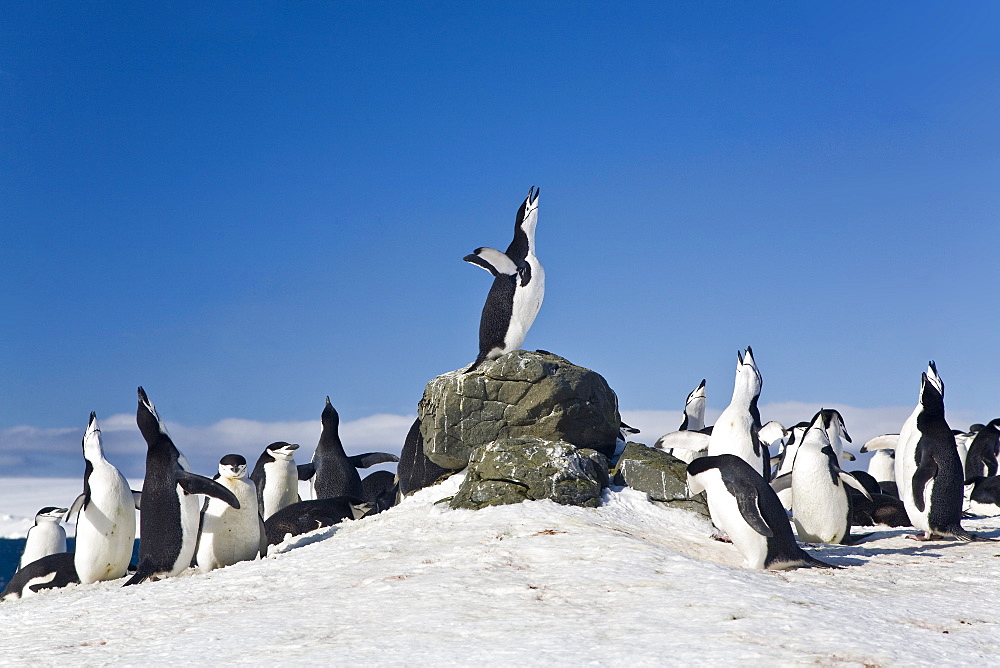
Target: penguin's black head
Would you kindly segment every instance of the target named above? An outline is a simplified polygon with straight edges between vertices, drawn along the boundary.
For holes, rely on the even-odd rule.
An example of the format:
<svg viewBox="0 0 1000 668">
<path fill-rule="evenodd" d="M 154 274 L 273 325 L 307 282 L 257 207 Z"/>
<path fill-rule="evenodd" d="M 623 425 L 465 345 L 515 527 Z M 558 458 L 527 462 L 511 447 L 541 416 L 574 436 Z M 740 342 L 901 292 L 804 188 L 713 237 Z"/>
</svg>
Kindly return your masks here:
<svg viewBox="0 0 1000 668">
<path fill-rule="evenodd" d="M 239 479 L 245 476 L 247 467 L 245 458 L 237 454 L 230 454 L 221 458 L 218 469 L 219 476 L 231 479 Z"/>
<path fill-rule="evenodd" d="M 926 413 L 928 411 L 935 412 L 944 410 L 943 394 L 925 372 L 922 376 L 920 403 Z"/>
<path fill-rule="evenodd" d="M 154 405 L 150 400 L 141 386 L 137 389 L 138 401 L 136 418 L 139 429 L 148 444 L 154 443 L 158 439 L 160 435 L 166 433 Z"/>
<path fill-rule="evenodd" d="M 270 451 L 281 450 L 295 450 L 299 448 L 299 444 L 292 444 L 285 442 L 275 442 L 269 445 L 265 448 Z"/>
<path fill-rule="evenodd" d="M 987 426 L 980 423 L 971 424 L 967 432 L 973 435 Z"/>
<path fill-rule="evenodd" d="M 220 464 L 229 466 L 246 465 L 246 459 L 242 455 L 236 454 L 228 454 L 220 459 Z"/>
<path fill-rule="evenodd" d="M 335 428 L 339 426 L 339 415 L 332 405 L 332 404 L 328 395 L 326 398 L 326 404 L 321 416 L 322 425 L 324 429 L 331 428 Z"/>
<path fill-rule="evenodd" d="M 515 227 L 521 229 L 526 232 L 533 231 L 535 225 L 537 221 L 538 197 L 541 190 L 532 186 L 527 196 L 520 206 L 516 214 Z"/>
<path fill-rule="evenodd" d="M 68 512 L 68 508 L 50 507 L 45 507 L 36 512 L 36 519 L 44 517 L 54 518 L 58 517 L 60 519 Z"/>
</svg>

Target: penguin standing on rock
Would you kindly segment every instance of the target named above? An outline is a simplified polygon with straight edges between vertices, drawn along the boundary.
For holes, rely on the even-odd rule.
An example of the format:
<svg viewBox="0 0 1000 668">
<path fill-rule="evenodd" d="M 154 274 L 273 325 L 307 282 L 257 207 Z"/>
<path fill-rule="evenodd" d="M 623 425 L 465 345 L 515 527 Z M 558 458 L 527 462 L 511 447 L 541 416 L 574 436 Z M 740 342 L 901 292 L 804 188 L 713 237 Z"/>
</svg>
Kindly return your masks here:
<svg viewBox="0 0 1000 668">
<path fill-rule="evenodd" d="M 479 335 L 479 354 L 466 373 L 476 369 L 484 362 L 520 348 L 540 308 L 544 295 L 544 271 L 535 253 L 535 230 L 537 222 L 539 189 L 532 187 L 516 214 L 513 239 L 505 252 L 482 246 L 462 259 L 488 270 L 495 278 L 482 311 Z"/>
</svg>

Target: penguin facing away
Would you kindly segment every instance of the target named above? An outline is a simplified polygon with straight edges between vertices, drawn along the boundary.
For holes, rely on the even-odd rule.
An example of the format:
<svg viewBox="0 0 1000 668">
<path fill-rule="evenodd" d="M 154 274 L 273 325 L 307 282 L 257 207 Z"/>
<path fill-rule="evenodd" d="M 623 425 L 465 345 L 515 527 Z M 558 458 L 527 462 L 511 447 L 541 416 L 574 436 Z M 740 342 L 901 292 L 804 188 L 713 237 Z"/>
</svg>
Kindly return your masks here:
<svg viewBox="0 0 1000 668">
<path fill-rule="evenodd" d="M 714 524 L 727 533 L 733 544 L 744 557 L 749 568 L 777 570 L 804 567 L 838 568 L 814 558 L 802 549 L 795 540 L 787 516 L 776 495 L 758 471 L 740 457 L 729 453 L 695 459 L 688 467 L 688 482 L 691 495 L 706 491 L 710 514 Z"/>
<path fill-rule="evenodd" d="M 997 448 L 1000 439 L 1000 417 L 991 421 L 976 432 L 969 446 L 964 468 L 964 475 L 966 480 L 980 477 L 996 476 L 998 469 Z"/>
<path fill-rule="evenodd" d="M 138 584 L 146 580 L 177 575 L 191 565 L 197 543 L 201 506 L 196 495 L 205 495 L 222 500 L 234 508 L 240 509 L 240 502 L 230 490 L 211 479 L 192 473 L 186 469 L 187 463 L 172 441 L 163 422 L 141 386 L 138 390 L 137 423 L 147 445 L 146 469 L 142 493 L 142 508 L 140 519 L 142 538 L 140 542 L 138 567 L 133 577 L 126 582 L 125 586 Z"/>
<path fill-rule="evenodd" d="M 359 519 L 361 515 L 353 498 L 337 497 L 302 501 L 283 508 L 264 522 L 266 538 L 269 546 L 279 544 L 289 535 L 294 536 L 348 520 Z"/>
<path fill-rule="evenodd" d="M 748 346 L 744 356 L 738 352 L 738 361 L 733 396 L 730 404 L 723 412 L 713 427 L 708 448 L 708 455 L 731 454 L 741 457 L 766 479 L 770 477 L 770 465 L 768 452 L 761 445 L 758 435 L 761 425 L 757 404 L 762 386 L 762 378 L 756 366 L 751 348 Z"/>
<path fill-rule="evenodd" d="M 912 501 L 912 479 L 915 468 L 915 456 L 916 446 L 919 435 L 916 431 L 916 418 L 922 408 L 918 397 L 917 405 L 903 424 L 894 446 L 896 454 L 895 463 L 895 479 L 900 499 L 907 503 L 907 513 L 913 512 Z M 925 374 L 927 381 L 936 387 L 943 396 L 944 388 L 943 382 L 937 374 L 935 361 L 930 361 Z"/>
<path fill-rule="evenodd" d="M 917 444 L 910 452 L 897 453 L 896 465 L 897 484 L 907 480 L 911 483 L 905 494 L 900 484 L 900 495 L 913 526 L 924 533 L 909 536 L 919 540 L 929 540 L 950 536 L 964 541 L 979 540 L 979 537 L 966 531 L 960 524 L 964 501 L 964 478 L 954 436 L 945 419 L 942 382 L 936 382 L 925 373 L 921 377 L 921 391 L 915 422 L 910 440 Z"/>
<path fill-rule="evenodd" d="M 66 508 L 46 507 L 41 509 L 36 513 L 34 526 L 29 529 L 26 537 L 26 541 L 18 567 L 20 569 L 34 561 L 52 554 L 63 553 L 67 551 L 66 532 L 61 523 L 68 511 Z"/>
<path fill-rule="evenodd" d="M 390 453 L 367 453 L 348 457 L 339 436 L 339 415 L 327 397 L 325 406 L 321 416 L 322 428 L 321 435 L 311 463 L 298 465 L 298 476 L 300 480 L 311 480 L 315 499 L 350 497 L 360 504 L 365 500 L 358 468 L 367 468 L 376 464 L 398 462 L 400 458 Z"/>
<path fill-rule="evenodd" d="M 74 556 L 76 573 L 83 584 L 116 579 L 126 575 L 133 551 L 136 528 L 135 510 L 140 506 L 141 494 L 131 490 L 128 482 L 118 469 L 107 461 L 104 454 L 101 433 L 96 414 L 92 412 L 82 444 L 83 454 L 85 460 L 84 491 L 74 502 L 68 515 L 78 514 Z"/>
<path fill-rule="evenodd" d="M 543 268 L 535 253 L 535 230 L 537 223 L 539 189 L 532 187 L 516 213 L 513 239 L 505 252 L 486 247 L 480 247 L 462 259 L 485 269 L 495 278 L 483 308 L 480 323 L 478 356 L 465 373 L 475 370 L 484 362 L 520 348 L 539 310 L 544 297 L 545 278 Z"/>
<path fill-rule="evenodd" d="M 261 552 L 261 532 L 263 528 L 263 521 L 260 516 L 255 485 L 246 475 L 247 464 L 243 455 L 231 454 L 221 458 L 215 480 L 232 492 L 239 502 L 240 508 L 233 508 L 224 501 L 207 497 L 202 512 L 195 561 L 200 571 L 205 572 L 256 558 Z"/>
<path fill-rule="evenodd" d="M 250 477 L 256 488 L 260 513 L 265 520 L 279 510 L 300 500 L 298 489 L 298 471 L 294 459 L 294 453 L 300 445 L 280 441 L 272 443 L 266 447 L 258 459 Z"/>
<path fill-rule="evenodd" d="M 404 497 L 431 485 L 451 474 L 452 470 L 441 467 L 431 461 L 424 452 L 421 430 L 421 422 L 418 417 L 412 425 L 406 436 L 397 469 L 399 481 L 399 494 Z"/>
</svg>

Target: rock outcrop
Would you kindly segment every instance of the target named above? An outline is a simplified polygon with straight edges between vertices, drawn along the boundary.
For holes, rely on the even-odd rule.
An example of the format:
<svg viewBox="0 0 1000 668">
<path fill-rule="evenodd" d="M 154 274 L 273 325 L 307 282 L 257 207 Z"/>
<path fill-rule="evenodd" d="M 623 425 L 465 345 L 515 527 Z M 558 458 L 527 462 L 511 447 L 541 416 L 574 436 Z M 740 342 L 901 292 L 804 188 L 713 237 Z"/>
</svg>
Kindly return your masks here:
<svg viewBox="0 0 1000 668">
<path fill-rule="evenodd" d="M 475 448 L 468 463 L 467 475 L 451 504 L 453 508 L 477 509 L 489 506 L 517 503 L 527 500 L 549 499 L 561 504 L 594 507 L 599 506 L 602 489 L 608 486 L 608 463 L 604 455 L 592 449 L 581 449 L 564 441 L 551 441 L 531 436 L 498 439 Z"/>
<path fill-rule="evenodd" d="M 497 440 L 531 436 L 545 441 L 564 442 L 580 448 L 596 450 L 606 457 L 612 456 L 620 427 L 617 397 L 602 376 L 548 352 L 518 350 L 484 363 L 476 371 L 465 374 L 462 369 L 438 376 L 429 382 L 418 407 L 424 453 L 431 462 L 446 469 L 460 469 L 467 465 L 474 450 Z"/>
<path fill-rule="evenodd" d="M 689 498 L 687 486 L 687 463 L 666 452 L 637 443 L 629 442 L 619 459 L 615 482 L 646 493 L 651 501 L 659 502 L 667 506 L 696 511 L 708 516 L 707 502 L 704 492 Z"/>
</svg>

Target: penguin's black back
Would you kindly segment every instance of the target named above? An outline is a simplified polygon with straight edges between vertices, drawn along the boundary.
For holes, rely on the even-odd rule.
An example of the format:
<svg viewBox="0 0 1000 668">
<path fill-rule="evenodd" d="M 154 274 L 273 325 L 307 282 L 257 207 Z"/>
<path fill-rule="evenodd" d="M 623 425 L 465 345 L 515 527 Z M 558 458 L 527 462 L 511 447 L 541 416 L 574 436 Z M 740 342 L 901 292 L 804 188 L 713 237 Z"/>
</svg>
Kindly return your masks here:
<svg viewBox="0 0 1000 668">
<path fill-rule="evenodd" d="M 425 487 L 430 486 L 450 472 L 450 470 L 436 465 L 426 457 L 423 447 L 423 440 L 421 432 L 421 422 L 418 417 L 411 427 L 405 439 L 397 469 L 397 473 L 399 477 L 399 492 L 405 496 Z"/>
<path fill-rule="evenodd" d="M 314 487 L 317 499 L 333 498 L 342 496 L 354 498 L 358 503 L 364 499 L 360 476 L 355 466 L 349 461 L 339 436 L 339 416 L 327 396 L 327 402 L 322 415 L 323 430 L 313 460 L 315 467 Z"/>
<path fill-rule="evenodd" d="M 55 577 L 49 582 L 31 585 L 30 590 L 36 593 L 44 589 L 60 588 L 80 581 L 75 568 L 73 553 L 65 552 L 48 555 L 26 565 L 15 573 L 1 594 L 0 599 L 15 593 L 21 595 L 25 586 L 32 579 L 55 573 Z"/>
<path fill-rule="evenodd" d="M 287 534 L 296 535 L 309 532 L 319 528 L 336 524 L 346 519 L 354 519 L 354 514 L 350 499 L 339 497 L 297 502 L 278 511 L 264 522 L 268 545 L 274 545 L 282 542 Z"/>
<path fill-rule="evenodd" d="M 961 532 L 960 524 L 964 499 L 964 478 L 955 438 L 945 418 L 943 398 L 932 383 L 925 382 L 921 400 L 922 408 L 917 417 L 916 425 L 920 435 L 914 453 L 918 468 L 927 459 L 933 460 L 935 470 L 928 512 L 928 523 L 932 530 L 952 532 L 956 527 Z M 914 496 L 924 491 L 914 489 Z"/>
</svg>

